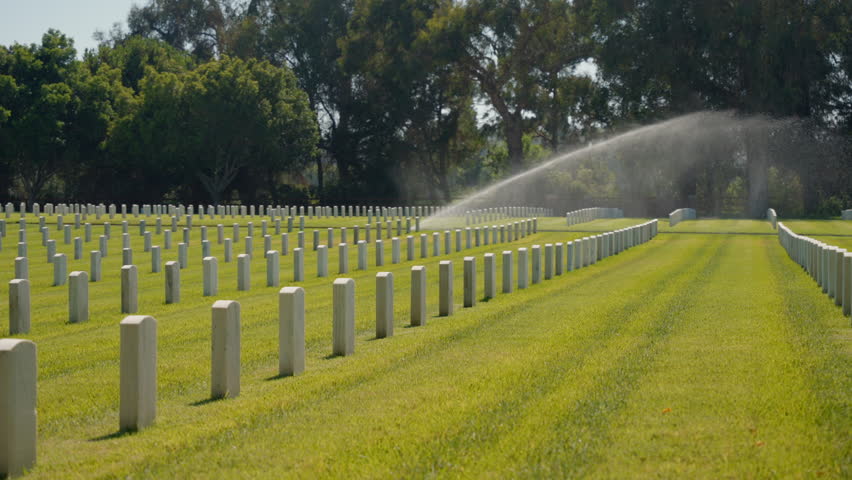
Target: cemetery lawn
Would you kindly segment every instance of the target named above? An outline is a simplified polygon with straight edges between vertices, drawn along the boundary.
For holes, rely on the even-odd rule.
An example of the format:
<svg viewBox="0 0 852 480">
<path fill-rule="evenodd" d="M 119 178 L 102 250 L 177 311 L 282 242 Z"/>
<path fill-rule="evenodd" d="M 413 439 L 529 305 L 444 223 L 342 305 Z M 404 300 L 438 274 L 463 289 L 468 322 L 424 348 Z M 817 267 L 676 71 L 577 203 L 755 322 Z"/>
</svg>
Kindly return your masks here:
<svg viewBox="0 0 852 480">
<path fill-rule="evenodd" d="M 782 222 L 796 233 L 813 237 L 821 235 L 846 236 L 852 236 L 852 221 L 844 220 L 793 220 Z"/>
<path fill-rule="evenodd" d="M 670 227 L 668 218 L 659 218 L 659 228 L 660 232 L 685 233 L 705 233 L 722 234 L 726 233 L 749 234 L 775 234 L 776 232 L 768 221 L 761 221 L 741 219 L 709 219 L 687 220 L 680 222 L 673 227 Z"/>
<path fill-rule="evenodd" d="M 139 237 L 131 230 L 140 286 L 140 312 L 158 319 L 158 416 L 154 427 L 132 434 L 118 434 L 120 225 L 115 225 L 102 283 L 90 284 L 91 318 L 86 324 L 67 324 L 67 286 L 51 287 L 52 267 L 44 262 L 35 224 L 30 226 L 30 274 L 33 281 L 32 333 L 39 352 L 39 453 L 37 467 L 24 478 L 345 478 L 494 477 L 579 478 L 851 477 L 852 473 L 852 330 L 849 319 L 784 252 L 767 221 L 699 221 L 679 224 L 675 229 L 728 231 L 735 222 L 740 230 L 768 235 L 668 234 L 586 268 L 477 304 L 475 308 L 462 309 L 462 256 L 476 256 L 482 297 L 482 253 L 497 253 L 498 293 L 502 284 L 502 251 L 582 237 L 579 232 L 543 232 L 509 244 L 485 246 L 450 255 L 390 265 L 390 241 L 385 241 L 385 267 L 374 267 L 371 245 L 369 271 L 355 271 L 358 250 L 350 247 L 350 275 L 356 282 L 356 352 L 352 357 L 331 357 L 331 284 L 336 275 L 316 279 L 316 259 L 308 241 L 305 268 L 307 367 L 302 376 L 277 378 L 277 290 L 266 286 L 263 255 L 252 260 L 252 291 L 236 292 L 236 263 L 224 263 L 212 229 L 213 255 L 220 256 L 220 296 L 201 298 L 200 246 L 197 230 L 190 248 L 190 268 L 181 271 L 182 303 L 163 305 L 163 274 L 152 274 Z M 242 312 L 242 391 L 238 398 L 210 402 L 210 307 L 215 299 L 239 300 Z M 375 340 L 375 272 L 395 273 L 395 337 Z M 408 328 L 409 267 L 427 265 L 429 318 L 426 326 Z M 437 318 L 438 260 L 454 261 L 456 314 Z M 7 285 L 12 275 L 15 229 L 10 228 L 0 254 L 0 281 Z M 69 260 L 69 270 L 88 270 L 88 253 L 95 245 L 86 243 L 83 260 Z M 292 255 L 282 257 L 282 286 L 291 285 Z M 329 251 L 329 272 L 337 272 L 337 248 Z M 173 250 L 163 250 L 163 262 L 176 259 L 177 236 Z M 59 252 L 73 252 L 53 230 Z M 642 223 L 635 219 L 591 221 L 587 226 L 608 222 Z M 0 318 L 8 319 L 8 303 L 2 301 Z M 255 239 L 254 252 L 262 252 L 262 240 Z M 242 242 L 235 242 L 234 255 L 242 252 Z"/>
</svg>

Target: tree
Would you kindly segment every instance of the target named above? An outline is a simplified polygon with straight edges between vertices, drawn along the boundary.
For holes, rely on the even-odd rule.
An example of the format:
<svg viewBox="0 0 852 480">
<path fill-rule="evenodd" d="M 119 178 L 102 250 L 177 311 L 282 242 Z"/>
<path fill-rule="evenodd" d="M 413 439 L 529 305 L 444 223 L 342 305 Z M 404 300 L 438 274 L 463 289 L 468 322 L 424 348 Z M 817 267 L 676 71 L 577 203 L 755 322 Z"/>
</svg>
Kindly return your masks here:
<svg viewBox="0 0 852 480">
<path fill-rule="evenodd" d="M 586 18 L 591 20 L 599 43 L 596 57 L 605 81 L 609 84 L 622 117 L 644 119 L 707 108 L 732 109 L 749 114 L 762 113 L 777 117 L 808 117 L 823 125 L 843 125 L 850 116 L 849 99 L 852 94 L 849 23 L 852 5 L 841 0 L 810 2 L 794 0 L 711 2 L 696 0 L 682 0 L 647 2 L 611 2 L 604 0 L 589 0 L 579 3 Z M 762 218 L 767 206 L 767 184 L 769 160 L 766 147 L 757 137 L 745 138 L 747 148 L 749 215 Z"/>
<path fill-rule="evenodd" d="M 238 175 L 248 169 L 269 173 L 271 182 L 275 180 L 275 173 L 300 168 L 314 156 L 317 139 L 316 120 L 308 105 L 306 95 L 298 88 L 291 72 L 257 60 L 244 61 L 225 56 L 221 60 L 209 62 L 192 71 L 181 74 L 151 72 L 142 82 L 144 102 L 135 118 L 124 125 L 116 136 L 116 148 L 128 152 L 137 152 L 136 166 L 166 162 L 164 171 L 184 180 L 186 184 L 198 183 L 209 201 L 220 203 Z M 198 196 L 190 191 L 184 191 L 184 195 Z"/>
<path fill-rule="evenodd" d="M 352 74 L 354 82 L 374 113 L 375 123 L 383 125 L 376 132 L 384 136 L 386 144 L 392 145 L 390 163 L 404 184 L 408 201 L 422 191 L 433 202 L 451 200 L 453 169 L 474 155 L 482 143 L 475 124 L 475 113 L 472 108 L 472 89 L 467 76 L 436 58 L 435 49 L 428 37 L 428 22 L 446 2 L 441 0 L 362 0 L 357 3 L 345 37 L 338 41 L 342 51 L 341 62 L 345 71 Z"/>
<path fill-rule="evenodd" d="M 288 66 L 294 73 L 302 89 L 307 93 L 310 105 L 317 114 L 320 125 L 321 136 L 320 146 L 337 166 L 340 184 L 351 188 L 356 182 L 358 159 L 358 136 L 355 131 L 362 110 L 353 88 L 352 75 L 344 70 L 338 61 L 341 53 L 337 40 L 344 36 L 354 8 L 353 0 L 275 0 L 273 4 L 273 18 L 269 27 L 267 53 L 273 63 Z M 324 190 L 322 157 L 316 156 L 316 164 L 320 193 Z"/>
<path fill-rule="evenodd" d="M 211 60 L 222 53 L 224 35 L 227 24 L 228 3 L 215 0 L 151 0 L 148 4 L 141 6 L 133 5 L 127 19 L 130 36 L 139 36 L 159 39 L 176 48 L 190 53 L 195 57 L 203 61 Z"/>
<path fill-rule="evenodd" d="M 21 182 L 27 202 L 32 202 L 40 198 L 48 182 L 53 179 L 69 158 L 70 131 L 79 102 L 68 83 L 68 78 L 75 67 L 73 42 L 58 31 L 50 30 L 43 36 L 41 44 L 27 46 L 16 44 L 8 48 L 0 49 L 0 128 L 0 154 L 9 165 L 16 178 Z"/>
<path fill-rule="evenodd" d="M 444 58 L 450 61 L 476 81 L 481 93 L 486 97 L 500 118 L 507 145 L 510 167 L 514 171 L 520 170 L 523 163 L 523 134 L 533 128 L 528 120 L 538 96 L 541 76 L 558 76 L 588 57 L 590 53 L 577 41 L 578 37 L 564 34 L 572 30 L 571 3 L 565 0 L 472 0 L 455 2 L 440 11 L 430 22 L 430 33 Z"/>
<path fill-rule="evenodd" d="M 113 40 L 112 44 L 102 42 L 97 52 L 87 52 L 84 61 L 90 71 L 95 72 L 104 64 L 120 71 L 122 84 L 130 88 L 137 94 L 140 90 L 140 84 L 149 68 L 157 72 L 181 73 L 195 68 L 195 63 L 189 55 L 161 40 L 139 36 L 128 36 Z"/>
</svg>

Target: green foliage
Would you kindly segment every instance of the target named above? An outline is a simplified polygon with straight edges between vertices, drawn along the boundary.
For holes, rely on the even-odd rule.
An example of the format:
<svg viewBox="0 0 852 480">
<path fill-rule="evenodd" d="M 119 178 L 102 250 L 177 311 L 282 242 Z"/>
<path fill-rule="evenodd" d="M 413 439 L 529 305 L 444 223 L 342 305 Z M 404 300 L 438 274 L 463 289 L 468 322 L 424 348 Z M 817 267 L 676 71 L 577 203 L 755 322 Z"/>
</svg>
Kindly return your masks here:
<svg viewBox="0 0 852 480">
<path fill-rule="evenodd" d="M 57 31 L 51 30 L 43 36 L 41 44 L 27 46 L 16 44 L 8 48 L 3 48 L 0 54 L 0 102 L 1 106 L 0 154 L 21 186 L 20 195 L 31 202 L 40 198 L 46 186 L 60 170 L 67 167 L 76 153 L 71 146 L 75 140 L 74 133 L 81 101 L 74 93 L 70 84 L 76 65 L 73 60 L 76 53 L 71 40 Z"/>
<path fill-rule="evenodd" d="M 203 189 L 206 199 L 215 203 L 225 200 L 228 190 L 239 176 L 244 175 L 257 179 L 247 184 L 256 189 L 268 189 L 267 199 L 275 196 L 278 176 L 281 172 L 300 170 L 316 154 L 317 132 L 316 120 L 304 93 L 298 89 L 292 73 L 264 62 L 226 57 L 182 74 L 152 72 L 141 81 L 142 103 L 137 116 L 120 125 L 113 144 L 116 154 L 136 155 L 138 160 L 129 163 L 134 174 L 149 178 L 146 182 L 168 187 L 181 185 L 180 197 L 200 198 L 198 189 Z M 183 184 L 166 180 L 164 176 L 175 176 L 184 180 Z M 161 189 L 160 196 L 168 193 Z"/>
<path fill-rule="evenodd" d="M 728 185 L 724 192 L 722 208 L 722 215 L 728 217 L 742 217 L 745 212 L 745 207 L 746 189 L 744 179 L 737 175 Z"/>
<path fill-rule="evenodd" d="M 126 31 L 119 25 L 79 62 L 71 40 L 52 30 L 38 46 L 13 45 L 0 51 L 0 196 L 22 199 L 51 198 L 147 202 L 154 198 L 267 202 L 310 195 L 313 202 L 338 203 L 360 198 L 369 203 L 440 203 L 538 163 L 543 152 L 558 153 L 649 121 L 705 109 L 797 118 L 734 133 L 723 150 L 700 144 L 703 163 L 689 171 L 679 167 L 670 147 L 644 147 L 631 158 L 602 158 L 614 175 L 621 203 L 646 206 L 655 213 L 675 204 L 696 206 L 702 214 L 723 215 L 728 187 L 738 175 L 744 179 L 747 215 L 760 217 L 770 201 L 780 200 L 767 184 L 770 166 L 799 177 L 803 214 L 825 212 L 848 199 L 852 153 L 852 40 L 849 1 L 704 2 L 693 0 L 614 2 L 606 0 L 147 0 L 129 10 Z M 292 89 L 288 82 L 271 79 L 272 88 L 260 88 L 257 65 L 263 62 L 292 71 L 312 113 L 276 111 L 276 100 L 264 107 L 257 99 Z M 241 119 L 232 137 L 248 136 L 239 146 L 227 143 L 228 115 Z M 271 118 L 290 115 L 301 119 L 291 124 Z M 779 177 L 778 191 L 797 190 Z M 299 126 L 311 122 L 318 136 Z M 670 140 L 674 145 L 692 142 L 692 138 Z M 248 67 L 233 67 L 236 58 Z"/>
<path fill-rule="evenodd" d="M 848 65 L 833 64 L 832 56 L 849 49 L 848 27 L 852 6 L 844 1 L 806 2 L 791 1 L 769 2 L 735 1 L 721 4 L 691 0 L 643 2 L 610 2 L 603 0 L 583 2 L 585 16 L 603 41 L 598 46 L 597 58 L 605 76 L 618 93 L 622 114 L 632 117 L 652 117 L 666 111 L 681 112 L 710 107 L 728 108 L 779 115 L 811 116 L 821 121 L 836 121 L 828 111 L 850 93 Z M 846 82 L 841 81 L 837 67 L 846 68 Z"/>
<path fill-rule="evenodd" d="M 562 196 L 573 199 L 581 199 L 588 202 L 597 199 L 604 201 L 613 198 L 616 194 L 616 175 L 602 162 L 586 160 L 564 169 L 556 169 L 551 173 L 547 175 L 546 185 L 549 193 L 556 196 Z"/>
<path fill-rule="evenodd" d="M 230 5 L 229 1 L 191 0 L 151 0 L 143 6 L 133 5 L 127 19 L 130 36 L 145 36 L 158 39 L 178 49 L 187 51 L 200 60 L 205 61 L 213 59 L 224 50 L 223 45 Z"/>
<path fill-rule="evenodd" d="M 140 83 L 149 70 L 164 73 L 182 73 L 194 68 L 194 62 L 190 56 L 161 41 L 138 36 L 131 36 L 112 46 L 103 43 L 96 54 L 90 54 L 84 59 L 89 69 L 95 72 L 102 65 L 106 64 L 121 72 L 121 79 L 123 84 L 138 93 L 141 88 Z"/>
<path fill-rule="evenodd" d="M 560 0 L 539 0 L 528 2 L 493 0 L 477 0 L 449 4 L 440 10 L 429 22 L 428 38 L 437 45 L 433 48 L 438 56 L 461 70 L 477 83 L 479 90 L 499 116 L 502 133 L 506 142 L 510 169 L 515 172 L 521 169 L 523 161 L 523 135 L 533 129 L 527 119 L 543 102 L 553 117 L 558 117 L 560 81 L 571 69 L 591 53 L 584 36 L 579 33 L 574 22 L 571 4 Z M 546 115 L 546 111 L 537 111 L 539 123 Z M 558 132 L 559 126 L 554 124 L 550 130 Z M 549 96 L 553 101 L 541 102 Z"/>
<path fill-rule="evenodd" d="M 769 168 L 769 204 L 775 209 L 777 214 L 783 218 L 796 218 L 801 217 L 804 213 L 804 197 L 802 185 L 798 176 L 795 172 L 779 167 L 774 166 Z"/>
</svg>

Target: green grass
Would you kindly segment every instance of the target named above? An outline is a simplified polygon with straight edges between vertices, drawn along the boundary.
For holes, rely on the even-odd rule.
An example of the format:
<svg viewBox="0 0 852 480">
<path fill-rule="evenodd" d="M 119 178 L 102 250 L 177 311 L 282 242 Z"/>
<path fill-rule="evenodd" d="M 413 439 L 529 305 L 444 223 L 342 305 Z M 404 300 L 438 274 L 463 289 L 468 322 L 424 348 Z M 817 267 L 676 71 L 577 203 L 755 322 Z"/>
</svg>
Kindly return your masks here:
<svg viewBox="0 0 852 480">
<path fill-rule="evenodd" d="M 841 235 L 852 236 L 852 221 L 844 220 L 782 220 L 784 224 L 794 231 L 799 234 L 810 236 L 827 235 Z"/>
<path fill-rule="evenodd" d="M 849 478 L 852 461 L 852 401 L 852 337 L 848 320 L 785 253 L 773 235 L 668 234 L 592 266 L 462 310 L 462 256 L 481 257 L 483 253 L 579 238 L 580 232 L 543 232 L 507 245 L 486 246 L 442 257 L 390 265 L 390 242 L 386 242 L 385 268 L 395 274 L 396 336 L 378 341 L 374 337 L 374 253 L 371 245 L 369 271 L 348 274 L 356 281 L 356 354 L 350 357 L 331 357 L 331 284 L 334 277 L 316 279 L 310 232 L 306 261 L 307 347 L 307 372 L 296 378 L 277 378 L 277 289 L 265 285 L 265 260 L 254 258 L 252 291 L 236 292 L 235 263 L 224 264 L 212 230 L 213 254 L 220 257 L 220 296 L 201 298 L 198 231 L 190 248 L 190 268 L 182 271 L 182 303 L 164 306 L 163 274 L 149 274 L 149 258 L 134 233 L 134 254 L 140 269 L 140 311 L 158 319 L 159 402 L 156 426 L 135 434 L 118 435 L 118 374 L 120 227 L 114 227 L 102 283 L 90 284 L 92 318 L 86 324 L 67 324 L 67 287 L 51 287 L 52 267 L 44 263 L 34 225 L 29 233 L 34 300 L 32 338 L 39 347 L 39 463 L 28 478 L 186 478 L 439 477 L 634 478 L 804 477 Z M 210 307 L 215 299 L 239 299 L 242 307 L 242 391 L 239 398 L 209 402 Z M 456 315 L 430 318 L 424 327 L 408 328 L 409 268 L 417 263 L 428 266 L 430 314 L 437 315 L 437 261 L 449 258 L 455 262 Z M 0 251 L 0 282 L 11 278 L 15 226 Z M 731 221 L 699 221 L 676 226 L 727 232 Z M 742 232 L 773 232 L 766 222 L 737 221 Z M 590 221 L 587 228 L 640 223 L 635 219 Z M 282 284 L 291 284 L 291 256 L 282 257 Z M 88 269 L 88 244 L 83 261 L 69 261 L 69 270 Z M 336 273 L 337 249 L 331 249 L 329 270 Z M 163 252 L 163 261 L 176 259 L 175 249 Z M 8 318 L 6 302 L 0 302 L 0 317 Z M 354 247 L 349 268 L 358 264 Z M 59 240 L 59 252 L 73 252 Z M 499 285 L 502 257 L 497 255 Z"/>
<path fill-rule="evenodd" d="M 668 218 L 661 218 L 659 221 L 659 228 L 660 232 L 685 233 L 712 233 L 717 234 L 721 233 L 742 234 L 771 234 L 775 232 L 769 222 L 743 219 L 708 219 L 688 220 L 680 222 L 673 227 L 670 227 Z"/>
</svg>

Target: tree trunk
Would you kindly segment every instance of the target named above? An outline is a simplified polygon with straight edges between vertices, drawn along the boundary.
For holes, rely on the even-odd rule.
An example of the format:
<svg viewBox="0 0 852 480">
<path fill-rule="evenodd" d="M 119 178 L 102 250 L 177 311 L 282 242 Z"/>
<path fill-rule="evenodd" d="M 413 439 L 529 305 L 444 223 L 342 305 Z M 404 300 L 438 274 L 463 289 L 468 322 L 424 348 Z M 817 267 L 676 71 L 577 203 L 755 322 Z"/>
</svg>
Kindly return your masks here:
<svg viewBox="0 0 852 480">
<path fill-rule="evenodd" d="M 552 97 L 550 106 L 549 133 L 550 137 L 549 140 L 552 153 L 556 153 L 558 150 L 560 142 L 559 136 L 560 124 L 560 109 L 558 103 L 558 89 L 554 87 L 549 90 Z M 555 84 L 557 80 L 557 76 L 556 72 L 551 72 L 549 80 Z"/>
<path fill-rule="evenodd" d="M 321 204 L 324 192 L 324 175 L 321 155 L 316 155 L 317 178 L 318 184 L 317 193 L 317 197 Z"/>
<path fill-rule="evenodd" d="M 521 171 L 523 167 L 523 131 L 521 121 L 520 113 L 516 113 L 504 118 L 504 127 L 507 145 L 509 165 L 511 173 L 517 173 Z"/>
</svg>

